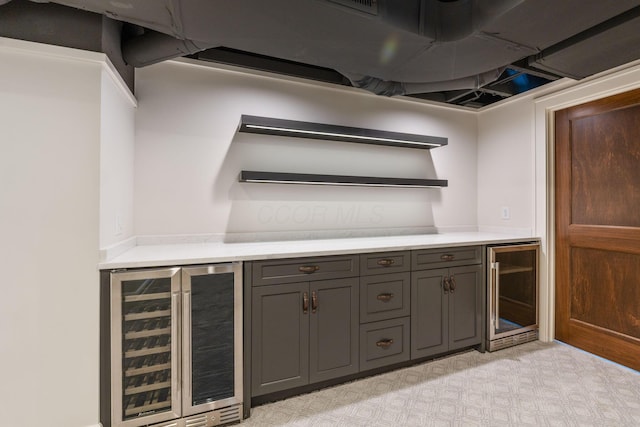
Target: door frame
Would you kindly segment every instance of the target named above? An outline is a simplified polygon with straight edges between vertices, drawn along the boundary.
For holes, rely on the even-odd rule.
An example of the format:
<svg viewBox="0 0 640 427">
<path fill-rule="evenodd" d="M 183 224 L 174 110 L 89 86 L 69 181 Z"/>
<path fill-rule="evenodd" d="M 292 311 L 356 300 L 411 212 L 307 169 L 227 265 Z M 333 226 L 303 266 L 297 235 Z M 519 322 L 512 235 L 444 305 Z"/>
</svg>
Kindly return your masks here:
<svg viewBox="0 0 640 427">
<path fill-rule="evenodd" d="M 540 317 L 539 334 L 542 341 L 549 342 L 555 340 L 555 253 L 556 249 L 555 232 L 555 121 L 554 117 L 556 111 L 621 93 L 640 88 L 640 60 L 635 62 L 577 82 L 567 79 L 562 79 L 553 85 L 552 93 L 544 94 L 534 99 L 534 145 L 535 171 L 535 219 L 534 232 L 541 237 L 540 270 Z"/>
</svg>

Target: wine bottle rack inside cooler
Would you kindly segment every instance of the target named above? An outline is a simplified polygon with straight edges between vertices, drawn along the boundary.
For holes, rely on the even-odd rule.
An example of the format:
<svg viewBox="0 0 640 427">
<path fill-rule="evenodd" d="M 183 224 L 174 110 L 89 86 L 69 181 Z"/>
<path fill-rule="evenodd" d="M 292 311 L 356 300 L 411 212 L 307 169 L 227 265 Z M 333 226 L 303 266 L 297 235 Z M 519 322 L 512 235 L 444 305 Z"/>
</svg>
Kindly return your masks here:
<svg viewBox="0 0 640 427">
<path fill-rule="evenodd" d="M 123 320 L 122 324 L 123 350 L 123 419 L 126 420 L 153 413 L 158 413 L 171 410 L 171 322 L 171 278 L 158 278 L 156 279 L 128 280 L 122 282 L 122 295 L 121 299 Z"/>
<path fill-rule="evenodd" d="M 166 268 L 162 269 L 122 271 L 111 273 L 111 396 L 111 426 L 135 426 L 151 424 L 175 419 L 180 416 L 179 359 L 179 321 L 180 268 Z"/>
</svg>

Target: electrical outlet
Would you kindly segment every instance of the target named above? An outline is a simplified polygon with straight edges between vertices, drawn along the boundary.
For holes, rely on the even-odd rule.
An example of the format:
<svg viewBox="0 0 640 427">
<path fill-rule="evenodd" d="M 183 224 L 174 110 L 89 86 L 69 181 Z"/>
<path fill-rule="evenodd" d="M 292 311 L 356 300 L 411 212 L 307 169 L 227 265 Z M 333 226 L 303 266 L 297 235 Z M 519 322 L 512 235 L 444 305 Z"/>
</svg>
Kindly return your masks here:
<svg viewBox="0 0 640 427">
<path fill-rule="evenodd" d="M 122 234 L 123 233 L 123 229 L 122 218 L 120 215 L 116 215 L 115 220 L 115 235 L 117 236 Z"/>
<path fill-rule="evenodd" d="M 502 207 L 501 208 L 501 219 L 506 220 L 510 219 L 510 209 L 508 206 L 504 206 Z"/>
</svg>

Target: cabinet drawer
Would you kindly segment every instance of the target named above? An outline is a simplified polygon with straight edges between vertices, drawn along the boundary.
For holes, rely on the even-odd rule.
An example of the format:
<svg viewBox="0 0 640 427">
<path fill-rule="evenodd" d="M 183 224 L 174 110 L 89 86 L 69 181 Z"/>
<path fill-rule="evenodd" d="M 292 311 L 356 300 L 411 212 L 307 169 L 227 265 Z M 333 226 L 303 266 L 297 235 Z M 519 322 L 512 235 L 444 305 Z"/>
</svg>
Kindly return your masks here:
<svg viewBox="0 0 640 427">
<path fill-rule="evenodd" d="M 410 352 L 409 346 L 410 334 L 410 321 L 408 317 L 365 324 L 360 326 L 360 370 L 363 371 L 397 363 L 409 360 Z"/>
<path fill-rule="evenodd" d="M 396 273 L 410 271 L 410 251 L 404 251 L 402 252 L 394 252 L 378 253 L 364 254 L 360 255 L 360 269 L 361 275 L 383 274 L 390 273 Z"/>
<path fill-rule="evenodd" d="M 460 247 L 432 249 L 418 250 L 412 252 L 412 270 L 421 270 L 435 268 L 441 268 L 464 265 L 480 264 L 482 255 L 481 246 L 472 246 L 470 247 Z"/>
<path fill-rule="evenodd" d="M 383 274 L 372 276 L 365 276 L 360 278 L 360 323 L 383 320 L 410 315 L 410 272 L 405 273 L 387 274 Z"/>
<path fill-rule="evenodd" d="M 354 277 L 359 275 L 359 264 L 357 256 L 329 256 L 327 257 L 284 259 L 280 260 L 258 261 L 253 262 L 252 267 L 252 282 L 253 286 L 267 285 L 296 282 L 339 278 Z"/>
</svg>

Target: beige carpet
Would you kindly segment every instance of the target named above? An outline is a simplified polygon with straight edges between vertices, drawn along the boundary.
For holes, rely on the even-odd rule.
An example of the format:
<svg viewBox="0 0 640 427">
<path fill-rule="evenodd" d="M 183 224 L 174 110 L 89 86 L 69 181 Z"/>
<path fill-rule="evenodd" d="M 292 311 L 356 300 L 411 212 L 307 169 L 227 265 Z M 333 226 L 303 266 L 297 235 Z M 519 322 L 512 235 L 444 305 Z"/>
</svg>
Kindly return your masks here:
<svg viewBox="0 0 640 427">
<path fill-rule="evenodd" d="M 532 342 L 496 352 L 483 354 L 473 351 L 430 362 L 254 408 L 250 418 L 242 422 L 241 427 L 254 426 L 549 426 L 640 426 L 640 373 L 620 366 L 561 343 Z"/>
</svg>

